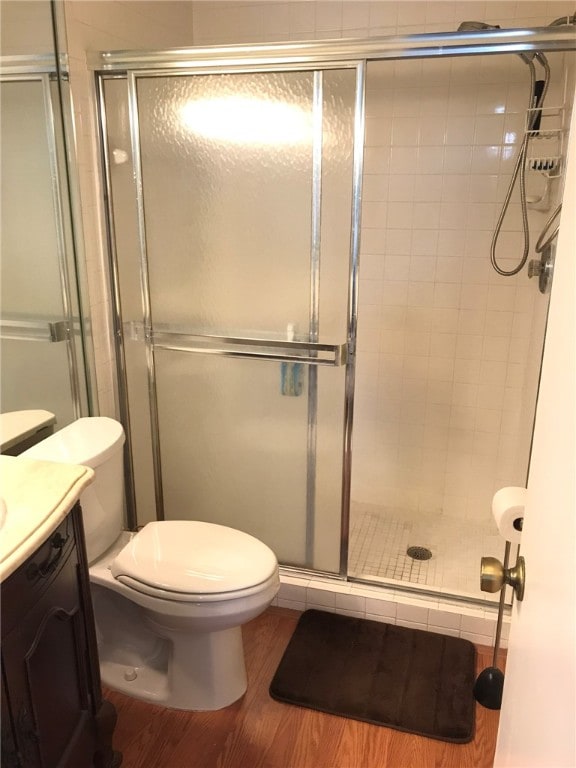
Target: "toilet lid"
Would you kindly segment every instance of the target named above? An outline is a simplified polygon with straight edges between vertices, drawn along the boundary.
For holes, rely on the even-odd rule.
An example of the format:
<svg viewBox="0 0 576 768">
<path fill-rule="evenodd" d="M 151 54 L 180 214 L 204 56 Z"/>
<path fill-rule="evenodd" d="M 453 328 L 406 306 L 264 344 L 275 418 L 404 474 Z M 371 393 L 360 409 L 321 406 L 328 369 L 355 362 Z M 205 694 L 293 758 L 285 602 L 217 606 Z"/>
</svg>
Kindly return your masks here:
<svg viewBox="0 0 576 768">
<path fill-rule="evenodd" d="M 131 539 L 111 564 L 111 573 L 116 578 L 127 577 L 148 586 L 185 594 L 207 594 L 224 593 L 241 590 L 257 585 L 270 578 L 278 566 L 277 559 L 271 549 L 254 537 L 234 529 L 214 524 L 195 521 L 164 521 L 149 523 Z"/>
</svg>

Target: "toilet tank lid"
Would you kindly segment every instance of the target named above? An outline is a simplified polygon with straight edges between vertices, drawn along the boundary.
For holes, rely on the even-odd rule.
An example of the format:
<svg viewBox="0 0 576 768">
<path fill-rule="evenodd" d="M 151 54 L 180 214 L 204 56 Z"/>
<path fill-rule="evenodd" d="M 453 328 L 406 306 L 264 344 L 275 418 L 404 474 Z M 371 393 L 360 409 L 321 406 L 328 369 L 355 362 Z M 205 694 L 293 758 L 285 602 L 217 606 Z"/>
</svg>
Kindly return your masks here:
<svg viewBox="0 0 576 768">
<path fill-rule="evenodd" d="M 31 436 L 43 428 L 55 424 L 56 421 L 55 414 L 45 410 L 24 410 L 5 412 L 0 415 L 0 450 L 6 450 L 21 441 Z"/>
<path fill-rule="evenodd" d="M 81 417 L 21 454 L 27 458 L 84 465 L 95 468 L 101 465 L 116 451 L 123 445 L 125 438 L 123 427 L 118 421 L 107 417 Z"/>
<path fill-rule="evenodd" d="M 258 585 L 269 579 L 278 568 L 276 556 L 268 546 L 251 535 L 228 527 L 197 521 L 163 521 L 149 523 L 132 538 L 111 564 L 111 573 L 115 578 L 126 576 L 146 585 L 183 594 L 205 594 L 228 593 Z"/>
</svg>

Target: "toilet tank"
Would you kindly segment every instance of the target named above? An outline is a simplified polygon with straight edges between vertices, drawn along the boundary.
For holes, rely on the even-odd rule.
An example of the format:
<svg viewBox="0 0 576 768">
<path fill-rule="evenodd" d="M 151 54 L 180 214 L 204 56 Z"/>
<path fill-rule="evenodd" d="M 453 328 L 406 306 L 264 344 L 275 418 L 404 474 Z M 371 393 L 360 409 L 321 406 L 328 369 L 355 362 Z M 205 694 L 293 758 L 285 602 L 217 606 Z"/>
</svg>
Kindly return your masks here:
<svg viewBox="0 0 576 768">
<path fill-rule="evenodd" d="M 83 515 L 88 561 L 92 562 L 114 543 L 123 529 L 124 517 L 124 493 L 123 448 L 125 437 L 122 425 L 113 419 L 105 417 L 83 417 L 65 427 L 20 455 L 24 458 L 62 463 L 86 465 L 95 470 L 94 482 L 84 490 L 80 497 Z"/>
</svg>

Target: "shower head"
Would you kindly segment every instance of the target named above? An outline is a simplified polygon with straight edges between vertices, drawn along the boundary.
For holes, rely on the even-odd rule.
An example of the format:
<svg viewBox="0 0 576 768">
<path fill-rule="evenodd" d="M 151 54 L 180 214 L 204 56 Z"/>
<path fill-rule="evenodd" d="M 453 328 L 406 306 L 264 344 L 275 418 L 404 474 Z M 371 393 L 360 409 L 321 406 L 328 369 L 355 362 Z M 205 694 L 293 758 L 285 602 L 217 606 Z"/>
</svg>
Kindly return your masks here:
<svg viewBox="0 0 576 768">
<path fill-rule="evenodd" d="M 493 25 L 482 22 L 476 21 L 464 21 L 459 25 L 458 30 L 463 32 L 468 31 L 478 31 L 485 30 L 500 29 L 500 25 Z"/>
<path fill-rule="evenodd" d="M 556 19 L 547 26 L 557 26 L 572 25 L 576 25 L 576 13 L 571 16 L 563 16 Z"/>
<path fill-rule="evenodd" d="M 500 25 L 494 25 L 478 21 L 462 21 L 458 27 L 458 31 L 478 31 L 494 29 L 500 29 Z M 553 26 L 576 25 L 576 13 L 571 16 L 562 16 L 551 22 L 548 26 L 553 27 Z"/>
</svg>

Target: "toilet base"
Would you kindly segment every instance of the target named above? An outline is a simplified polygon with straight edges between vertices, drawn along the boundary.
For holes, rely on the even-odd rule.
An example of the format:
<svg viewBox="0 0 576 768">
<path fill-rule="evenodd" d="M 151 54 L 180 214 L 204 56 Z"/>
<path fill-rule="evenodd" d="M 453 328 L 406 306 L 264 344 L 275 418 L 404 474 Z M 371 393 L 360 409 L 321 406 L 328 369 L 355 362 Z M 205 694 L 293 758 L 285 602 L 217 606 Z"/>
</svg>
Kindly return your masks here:
<svg viewBox="0 0 576 768">
<path fill-rule="evenodd" d="M 147 623 L 165 640 L 165 652 L 153 663 L 136 660 L 134 666 L 127 664 L 125 659 L 121 662 L 109 657 L 105 648 L 101 648 L 101 675 L 104 685 L 133 697 L 171 708 L 194 711 L 208 711 L 221 709 L 235 702 L 246 692 L 247 684 L 241 628 L 237 627 L 210 633 L 183 633 L 158 624 L 147 616 Z"/>
<path fill-rule="evenodd" d="M 100 669 L 102 684 L 107 687 L 118 691 L 128 696 L 165 706 L 165 701 L 169 695 L 167 673 L 148 666 L 144 663 L 135 662 L 134 666 L 107 658 L 101 658 Z"/>
</svg>

